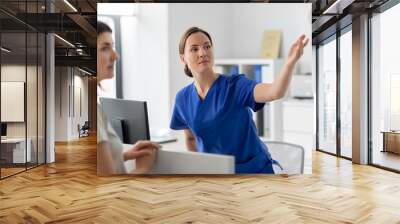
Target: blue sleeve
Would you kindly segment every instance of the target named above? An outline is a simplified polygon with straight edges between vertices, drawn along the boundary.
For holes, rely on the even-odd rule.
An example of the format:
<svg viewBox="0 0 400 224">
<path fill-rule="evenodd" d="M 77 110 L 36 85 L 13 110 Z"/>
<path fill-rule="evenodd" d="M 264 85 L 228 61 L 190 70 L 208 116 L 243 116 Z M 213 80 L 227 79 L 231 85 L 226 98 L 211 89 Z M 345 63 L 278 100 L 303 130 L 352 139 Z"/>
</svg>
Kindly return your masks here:
<svg viewBox="0 0 400 224">
<path fill-rule="evenodd" d="M 170 128 L 174 130 L 177 130 L 188 129 L 188 126 L 186 121 L 184 117 L 184 107 L 182 106 L 183 102 L 182 101 L 183 97 L 180 97 L 180 93 L 176 94 L 175 103 L 171 120 L 170 124 Z"/>
<path fill-rule="evenodd" d="M 254 98 L 254 92 L 255 86 L 259 83 L 254 80 L 249 79 L 243 75 L 235 75 L 233 78 L 235 83 L 236 99 L 238 104 L 242 106 L 249 107 L 255 112 L 263 108 L 265 104 L 266 103 L 257 103 Z"/>
</svg>

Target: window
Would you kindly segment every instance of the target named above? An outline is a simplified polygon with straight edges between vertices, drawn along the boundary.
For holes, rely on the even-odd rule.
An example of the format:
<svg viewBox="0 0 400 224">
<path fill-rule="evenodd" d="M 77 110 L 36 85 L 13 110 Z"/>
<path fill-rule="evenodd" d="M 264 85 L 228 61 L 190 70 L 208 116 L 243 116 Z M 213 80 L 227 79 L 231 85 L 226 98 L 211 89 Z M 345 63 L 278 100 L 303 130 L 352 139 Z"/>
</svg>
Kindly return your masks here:
<svg viewBox="0 0 400 224">
<path fill-rule="evenodd" d="M 371 97 L 370 101 L 371 107 L 370 115 L 372 123 L 371 126 L 372 149 L 371 160 L 372 164 L 400 171 L 400 150 L 396 150 L 400 148 L 400 133 L 396 132 L 392 133 L 392 131 L 400 131 L 400 65 L 398 61 L 398 55 L 400 51 L 400 34 L 396 28 L 399 20 L 400 22 L 400 5 L 398 4 L 393 7 L 379 14 L 375 14 L 371 19 L 372 39 L 371 59 L 372 61 L 371 84 Z M 394 144 L 392 150 L 389 144 Z"/>
<path fill-rule="evenodd" d="M 39 31 L 10 16 L 0 12 L 0 45 L 1 49 L 0 56 L 1 105 L 0 106 L 1 116 L 2 138 L 0 146 L 0 178 L 4 178 L 11 175 L 18 173 L 45 163 L 45 71 L 45 35 Z M 22 17 L 27 13 L 37 13 L 43 10 L 44 1 L 36 1 L 34 2 L 19 2 L 17 11 Z M 12 2 L 4 2 L 0 6 L 4 6 L 7 4 L 15 4 Z"/>
<path fill-rule="evenodd" d="M 352 38 L 351 25 L 350 30 L 340 36 L 340 145 L 340 154 L 345 157 L 352 158 L 352 94 Z"/>
<path fill-rule="evenodd" d="M 332 153 L 336 153 L 336 83 L 336 41 L 337 40 L 333 39 L 328 42 L 324 44 L 319 46 L 318 51 L 319 60 L 318 61 L 318 99 L 318 115 L 319 119 L 318 128 L 318 149 L 324 151 Z"/>
</svg>

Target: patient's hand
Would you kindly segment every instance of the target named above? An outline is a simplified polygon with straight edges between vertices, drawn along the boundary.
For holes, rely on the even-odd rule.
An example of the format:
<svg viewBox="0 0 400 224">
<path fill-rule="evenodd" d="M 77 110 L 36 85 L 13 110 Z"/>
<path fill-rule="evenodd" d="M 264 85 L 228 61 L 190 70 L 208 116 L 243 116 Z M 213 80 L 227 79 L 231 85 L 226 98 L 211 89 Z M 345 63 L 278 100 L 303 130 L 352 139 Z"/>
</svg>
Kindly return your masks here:
<svg viewBox="0 0 400 224">
<path fill-rule="evenodd" d="M 134 144 L 132 148 L 124 152 L 124 161 L 129 160 L 136 159 L 136 168 L 133 172 L 133 173 L 138 174 L 142 174 L 147 172 L 151 170 L 155 160 L 156 152 L 160 147 L 160 145 L 159 144 L 148 141 L 138 141 L 138 142 Z"/>
<path fill-rule="evenodd" d="M 136 161 L 136 169 L 132 172 L 135 174 L 141 174 L 148 173 L 152 168 L 154 164 L 156 153 L 157 149 L 145 149 L 148 150 L 148 154 L 137 158 Z"/>
</svg>

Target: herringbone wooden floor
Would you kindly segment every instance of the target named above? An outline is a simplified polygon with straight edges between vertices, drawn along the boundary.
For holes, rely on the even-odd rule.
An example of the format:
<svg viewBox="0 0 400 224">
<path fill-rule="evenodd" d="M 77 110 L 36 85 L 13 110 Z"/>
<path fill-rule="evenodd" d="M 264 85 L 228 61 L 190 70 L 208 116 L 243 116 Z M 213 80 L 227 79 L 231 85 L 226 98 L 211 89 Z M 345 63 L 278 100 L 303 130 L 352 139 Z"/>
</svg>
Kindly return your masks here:
<svg viewBox="0 0 400 224">
<path fill-rule="evenodd" d="M 96 177 L 96 139 L 92 137 L 80 141 L 57 145 L 55 164 L 43 166 L 4 180 L 0 182 L 0 223 L 172 223 L 374 223 L 400 223 L 400 175 L 367 166 L 352 165 L 350 161 L 340 159 L 317 152 L 313 154 L 313 175 L 308 175 L 287 177 L 260 175 L 226 176 L 135 176 Z"/>
</svg>

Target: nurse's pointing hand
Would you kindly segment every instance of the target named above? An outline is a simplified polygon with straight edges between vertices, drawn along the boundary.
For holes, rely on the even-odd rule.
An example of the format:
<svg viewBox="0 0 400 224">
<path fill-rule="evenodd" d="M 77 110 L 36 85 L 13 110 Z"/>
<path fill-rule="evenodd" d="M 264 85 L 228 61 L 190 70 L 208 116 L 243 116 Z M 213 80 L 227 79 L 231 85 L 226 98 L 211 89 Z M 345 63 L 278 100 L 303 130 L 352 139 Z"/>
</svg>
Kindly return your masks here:
<svg viewBox="0 0 400 224">
<path fill-rule="evenodd" d="M 303 33 L 291 47 L 288 57 L 288 63 L 292 64 L 293 65 L 298 61 L 301 56 L 302 56 L 304 47 L 306 46 L 309 40 L 309 38 L 306 38 L 304 34 Z"/>
</svg>

